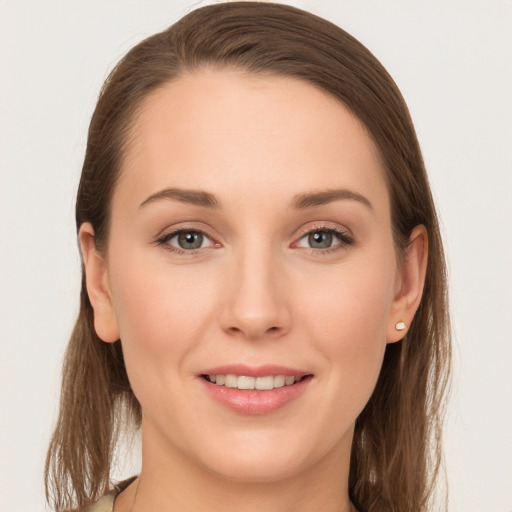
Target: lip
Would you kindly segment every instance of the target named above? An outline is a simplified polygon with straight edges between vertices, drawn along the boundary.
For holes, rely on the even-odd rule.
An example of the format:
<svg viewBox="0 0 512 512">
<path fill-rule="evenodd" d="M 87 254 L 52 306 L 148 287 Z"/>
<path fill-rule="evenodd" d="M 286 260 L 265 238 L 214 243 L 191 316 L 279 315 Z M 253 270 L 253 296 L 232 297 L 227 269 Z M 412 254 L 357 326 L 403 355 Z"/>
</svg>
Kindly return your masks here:
<svg viewBox="0 0 512 512">
<path fill-rule="evenodd" d="M 236 365 L 226 365 L 210 368 L 202 372 L 198 376 L 207 393 L 215 400 L 223 406 L 239 414 L 252 415 L 264 415 L 278 410 L 300 397 L 307 389 L 314 375 L 308 372 L 284 366 L 272 365 L 265 365 L 254 367 L 238 364 Z M 269 390 L 241 390 L 217 385 L 206 380 L 202 375 L 219 375 L 226 375 L 230 374 L 255 377 L 283 375 L 288 376 L 293 376 L 303 379 L 295 384 Z"/>
<path fill-rule="evenodd" d="M 258 377 L 283 375 L 288 376 L 294 376 L 298 378 L 311 374 L 311 372 L 301 370 L 285 366 L 268 364 L 257 366 L 250 366 L 242 364 L 229 364 L 207 369 L 201 372 L 200 375 L 215 375 L 219 374 L 224 375 L 232 374 L 242 376 Z"/>
</svg>

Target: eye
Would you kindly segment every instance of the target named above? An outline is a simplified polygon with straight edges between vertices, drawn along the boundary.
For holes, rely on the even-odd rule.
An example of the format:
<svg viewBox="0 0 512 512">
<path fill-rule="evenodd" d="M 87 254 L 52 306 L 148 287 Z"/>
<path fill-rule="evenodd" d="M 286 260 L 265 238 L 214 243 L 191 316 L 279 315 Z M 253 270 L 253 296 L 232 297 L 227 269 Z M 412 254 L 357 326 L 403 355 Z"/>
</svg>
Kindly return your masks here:
<svg viewBox="0 0 512 512">
<path fill-rule="evenodd" d="M 204 233 L 197 230 L 183 229 L 164 235 L 158 240 L 158 244 L 170 246 L 169 249 L 180 251 L 192 251 L 207 247 L 213 246 L 214 242 Z"/>
<path fill-rule="evenodd" d="M 333 243 L 334 237 L 333 233 L 325 231 L 317 231 L 307 235 L 307 240 L 309 247 L 314 248 L 321 249 L 330 248 Z"/>
<path fill-rule="evenodd" d="M 353 243 L 352 238 L 346 233 L 340 230 L 324 228 L 322 229 L 317 229 L 308 233 L 299 239 L 296 245 L 298 247 L 321 250 L 332 249 L 344 245 L 349 245 Z"/>
</svg>

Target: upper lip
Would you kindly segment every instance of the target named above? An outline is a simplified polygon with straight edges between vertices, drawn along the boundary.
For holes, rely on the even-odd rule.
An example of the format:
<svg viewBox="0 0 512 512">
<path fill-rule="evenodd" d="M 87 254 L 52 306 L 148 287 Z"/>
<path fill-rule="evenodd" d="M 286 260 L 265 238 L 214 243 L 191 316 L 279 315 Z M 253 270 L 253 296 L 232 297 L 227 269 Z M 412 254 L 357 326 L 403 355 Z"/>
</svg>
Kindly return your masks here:
<svg viewBox="0 0 512 512">
<path fill-rule="evenodd" d="M 283 375 L 286 376 L 294 376 L 300 378 L 312 374 L 309 372 L 294 368 L 280 365 L 268 364 L 254 366 L 250 366 L 243 364 L 226 364 L 223 365 L 207 369 L 201 372 L 200 375 L 228 375 L 230 374 L 240 376 L 258 377 Z"/>
</svg>

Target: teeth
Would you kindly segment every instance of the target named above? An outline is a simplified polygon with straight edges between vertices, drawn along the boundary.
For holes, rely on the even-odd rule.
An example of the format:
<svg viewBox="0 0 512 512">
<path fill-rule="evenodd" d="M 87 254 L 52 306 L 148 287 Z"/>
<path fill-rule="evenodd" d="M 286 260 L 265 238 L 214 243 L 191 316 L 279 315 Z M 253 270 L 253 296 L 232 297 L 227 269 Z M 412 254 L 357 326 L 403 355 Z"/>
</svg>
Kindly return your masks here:
<svg viewBox="0 0 512 512">
<path fill-rule="evenodd" d="M 273 380 L 273 387 L 275 388 L 279 388 L 284 386 L 285 384 L 285 376 L 283 375 L 278 375 L 280 376 L 275 376 Z"/>
<path fill-rule="evenodd" d="M 227 387 L 233 388 L 237 388 L 238 386 L 238 377 L 234 375 L 230 374 L 229 374 L 225 376 L 225 381 L 224 385 Z"/>
<path fill-rule="evenodd" d="M 237 385 L 238 389 L 246 389 L 250 390 L 255 388 L 255 383 L 256 379 L 254 377 L 246 376 L 239 376 L 237 380 Z"/>
<path fill-rule="evenodd" d="M 256 378 L 255 389 L 260 390 L 269 390 L 273 389 L 274 385 L 274 377 L 272 376 L 267 376 L 263 377 L 260 377 Z"/>
<path fill-rule="evenodd" d="M 286 376 L 285 379 L 285 384 L 286 386 L 291 385 L 295 382 L 295 378 L 292 376 Z"/>
<path fill-rule="evenodd" d="M 300 379 L 296 379 L 295 376 L 288 376 L 282 375 L 257 377 L 257 378 L 249 376 L 239 376 L 232 374 L 224 375 L 218 374 L 220 375 L 208 375 L 208 380 L 213 383 L 220 386 L 225 386 L 231 388 L 236 388 L 242 390 L 270 390 L 286 386 L 290 386 Z"/>
</svg>

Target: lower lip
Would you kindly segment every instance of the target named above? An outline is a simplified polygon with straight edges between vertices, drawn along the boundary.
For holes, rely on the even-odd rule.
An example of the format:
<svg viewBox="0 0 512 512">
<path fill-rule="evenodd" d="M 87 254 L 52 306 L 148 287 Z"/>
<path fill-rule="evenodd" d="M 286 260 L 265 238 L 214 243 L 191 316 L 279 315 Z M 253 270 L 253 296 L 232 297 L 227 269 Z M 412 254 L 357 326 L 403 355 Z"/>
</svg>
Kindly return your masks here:
<svg viewBox="0 0 512 512">
<path fill-rule="evenodd" d="M 238 413 L 249 415 L 261 415 L 270 413 L 283 407 L 297 398 L 305 391 L 311 380 L 311 376 L 307 376 L 306 378 L 292 385 L 275 388 L 271 390 L 242 390 L 214 384 L 201 377 L 201 379 L 211 396 L 217 401 L 228 408 Z"/>
</svg>

